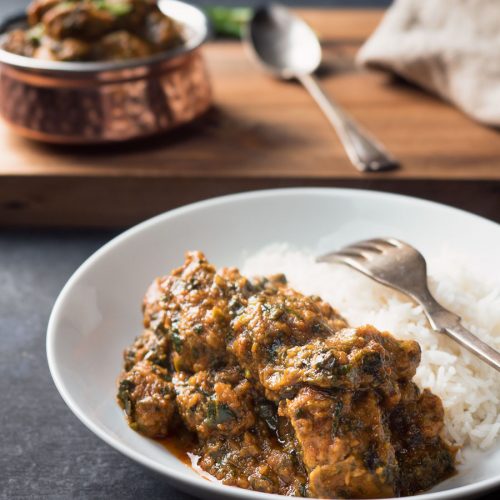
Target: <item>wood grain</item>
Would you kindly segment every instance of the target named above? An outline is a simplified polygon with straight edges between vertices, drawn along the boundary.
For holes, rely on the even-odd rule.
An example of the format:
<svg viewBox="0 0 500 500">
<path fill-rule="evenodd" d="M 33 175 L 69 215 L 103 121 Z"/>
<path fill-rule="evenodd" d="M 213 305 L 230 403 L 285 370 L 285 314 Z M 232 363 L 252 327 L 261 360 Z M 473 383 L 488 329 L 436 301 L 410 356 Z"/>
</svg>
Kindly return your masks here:
<svg viewBox="0 0 500 500">
<path fill-rule="evenodd" d="M 298 84 L 281 82 L 261 73 L 247 57 L 239 42 L 215 42 L 207 45 L 205 55 L 212 75 L 216 106 L 198 122 L 168 135 L 136 143 L 95 147 L 54 147 L 19 138 L 2 124 L 0 128 L 0 226 L 54 226 L 107 227 L 128 225 L 175 206 L 215 195 L 260 188 L 306 185 L 341 186 L 394 191 L 446 202 L 500 221 L 500 134 L 495 130 L 478 125 L 444 102 L 385 74 L 358 70 L 352 61 L 356 50 L 376 26 L 382 15 L 381 11 L 353 10 L 308 10 L 300 12 L 321 36 L 325 53 L 321 82 L 342 106 L 376 135 L 402 161 L 402 168 L 392 173 L 362 174 L 353 169 L 332 129 L 306 92 Z"/>
</svg>

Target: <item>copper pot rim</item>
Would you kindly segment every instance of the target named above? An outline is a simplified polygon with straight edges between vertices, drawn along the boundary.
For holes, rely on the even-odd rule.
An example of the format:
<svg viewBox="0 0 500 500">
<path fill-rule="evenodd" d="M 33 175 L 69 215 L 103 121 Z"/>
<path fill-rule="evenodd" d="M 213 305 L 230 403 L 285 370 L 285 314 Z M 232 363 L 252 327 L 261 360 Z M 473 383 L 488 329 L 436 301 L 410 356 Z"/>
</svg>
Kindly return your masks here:
<svg viewBox="0 0 500 500">
<path fill-rule="evenodd" d="M 196 50 L 210 38 L 211 34 L 210 24 L 206 15 L 201 9 L 193 5 L 177 0 L 157 0 L 161 9 L 162 4 L 168 7 L 169 16 L 183 25 L 187 39 L 181 46 L 146 57 L 119 61 L 93 62 L 77 62 L 49 61 L 27 57 L 9 52 L 2 48 L 2 43 L 8 29 L 12 25 L 26 20 L 25 13 L 14 14 L 3 21 L 0 25 L 0 64 L 4 64 L 28 71 L 48 72 L 54 74 L 60 74 L 69 77 L 87 74 L 96 74 L 156 65 L 179 58 Z"/>
<path fill-rule="evenodd" d="M 78 73 L 71 74 L 70 77 L 62 77 L 61 73 L 27 71 L 23 68 L 20 68 L 5 64 L 1 68 L 2 74 L 6 75 L 15 80 L 39 87 L 66 89 L 72 88 L 77 89 L 85 87 L 97 87 L 102 85 L 126 83 L 148 79 L 153 79 L 168 73 L 176 68 L 184 66 L 195 57 L 200 49 L 194 49 L 193 51 L 182 54 L 173 59 L 169 59 L 153 65 L 144 65 L 131 68 L 120 69 L 122 70 Z"/>
</svg>

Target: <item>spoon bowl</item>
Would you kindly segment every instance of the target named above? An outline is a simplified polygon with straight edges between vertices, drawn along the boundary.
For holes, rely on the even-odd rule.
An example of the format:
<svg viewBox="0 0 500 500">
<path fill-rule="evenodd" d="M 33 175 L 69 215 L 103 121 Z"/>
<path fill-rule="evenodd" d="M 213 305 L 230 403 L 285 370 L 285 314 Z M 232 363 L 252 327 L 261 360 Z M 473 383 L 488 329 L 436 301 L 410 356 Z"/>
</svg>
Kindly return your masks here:
<svg viewBox="0 0 500 500">
<path fill-rule="evenodd" d="M 294 78 L 298 75 L 303 75 L 313 73 L 319 67 L 322 57 L 321 45 L 313 30 L 301 19 L 291 14 L 289 10 L 279 5 L 274 4 L 268 7 L 262 7 L 257 10 L 249 26 L 248 35 L 256 56 L 268 71 L 286 79 Z"/>
</svg>

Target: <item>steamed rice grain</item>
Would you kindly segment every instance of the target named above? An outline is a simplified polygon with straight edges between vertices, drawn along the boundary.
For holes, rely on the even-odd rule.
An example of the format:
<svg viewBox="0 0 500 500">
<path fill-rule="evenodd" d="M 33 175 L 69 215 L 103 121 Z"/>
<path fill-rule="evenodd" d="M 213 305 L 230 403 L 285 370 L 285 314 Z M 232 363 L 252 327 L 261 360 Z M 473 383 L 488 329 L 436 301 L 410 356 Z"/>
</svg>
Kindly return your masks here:
<svg viewBox="0 0 500 500">
<path fill-rule="evenodd" d="M 500 434 L 500 374 L 445 336 L 431 331 L 421 308 L 401 294 L 381 285 L 342 265 L 316 263 L 311 252 L 293 249 L 284 244 L 275 244 L 246 259 L 242 272 L 250 276 L 284 273 L 292 287 L 305 294 L 319 295 L 341 313 L 352 326 L 370 324 L 381 330 L 385 330 L 402 339 L 413 339 L 419 342 L 422 349 L 422 360 L 416 374 L 415 381 L 421 388 L 428 387 L 442 399 L 445 410 L 446 437 L 458 445 L 478 449 L 485 449 L 492 446 Z M 500 350 L 500 277 L 482 276 L 478 270 L 469 269 L 465 258 L 448 254 L 429 260 L 430 289 L 440 303 L 462 317 L 465 326 L 486 342 Z"/>
</svg>

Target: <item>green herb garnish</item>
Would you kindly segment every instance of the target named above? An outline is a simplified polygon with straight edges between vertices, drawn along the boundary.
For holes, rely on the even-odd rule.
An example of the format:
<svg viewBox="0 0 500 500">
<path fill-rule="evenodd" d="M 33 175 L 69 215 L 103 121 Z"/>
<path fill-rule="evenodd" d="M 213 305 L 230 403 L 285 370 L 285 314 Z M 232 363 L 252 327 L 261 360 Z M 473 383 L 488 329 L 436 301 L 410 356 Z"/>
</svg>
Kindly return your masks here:
<svg viewBox="0 0 500 500">
<path fill-rule="evenodd" d="M 332 437 L 335 438 L 337 434 L 340 423 L 341 415 L 343 408 L 343 401 L 339 399 L 336 403 L 334 410 L 333 421 L 331 433 Z"/>
<path fill-rule="evenodd" d="M 125 411 L 128 416 L 131 417 L 133 413 L 134 407 L 133 402 L 131 399 L 131 394 L 135 388 L 135 384 L 131 381 L 127 379 L 125 379 L 120 382 L 117 397 Z"/>
<path fill-rule="evenodd" d="M 207 423 L 212 426 L 218 425 L 223 423 L 229 420 L 236 418 L 235 414 L 226 403 L 219 403 L 212 400 L 208 402 L 207 413 Z"/>
<path fill-rule="evenodd" d="M 127 2 L 114 2 L 107 0 L 92 0 L 94 4 L 98 9 L 107 11 L 116 17 L 123 16 L 129 13 L 133 10 L 133 6 Z"/>
<path fill-rule="evenodd" d="M 274 432 L 276 432 L 278 428 L 278 419 L 276 407 L 270 403 L 262 403 L 257 408 L 259 414 L 264 420 L 270 429 Z"/>
<path fill-rule="evenodd" d="M 206 7 L 205 11 L 211 22 L 216 35 L 236 38 L 240 38 L 242 35 L 243 28 L 251 18 L 253 11 L 251 8 L 245 7 L 237 7 L 235 8 L 219 6 L 215 6 L 211 7 Z"/>
<path fill-rule="evenodd" d="M 179 329 L 172 329 L 171 338 L 173 347 L 177 353 L 180 353 L 182 349 L 182 339 L 178 330 Z"/>
<path fill-rule="evenodd" d="M 40 43 L 45 31 L 43 23 L 39 23 L 34 26 L 30 29 L 26 31 L 26 37 L 29 42 L 34 43 Z"/>
</svg>

